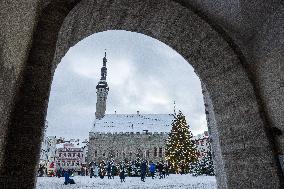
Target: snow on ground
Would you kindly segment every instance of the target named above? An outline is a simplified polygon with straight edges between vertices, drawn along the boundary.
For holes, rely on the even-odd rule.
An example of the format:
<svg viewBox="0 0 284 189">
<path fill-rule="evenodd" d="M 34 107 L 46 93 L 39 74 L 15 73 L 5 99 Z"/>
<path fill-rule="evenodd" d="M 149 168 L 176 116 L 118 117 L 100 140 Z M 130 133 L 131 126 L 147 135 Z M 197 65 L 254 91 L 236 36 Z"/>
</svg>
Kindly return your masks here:
<svg viewBox="0 0 284 189">
<path fill-rule="evenodd" d="M 126 177 L 125 182 L 121 183 L 119 178 L 117 175 L 114 179 L 110 180 L 105 177 L 104 179 L 96 178 L 92 178 L 85 176 L 76 176 L 73 178 L 76 184 L 70 185 L 63 185 L 64 179 L 63 177 L 59 178 L 55 177 L 38 177 L 36 189 L 88 189 L 92 188 L 101 189 L 117 189 L 115 188 L 124 189 L 161 189 L 159 188 L 168 189 L 182 189 L 180 188 L 189 189 L 217 189 L 215 177 L 211 176 L 202 176 L 194 177 L 190 175 L 171 175 L 163 179 L 153 179 L 150 177 L 146 177 L 145 182 L 141 182 L 140 177 Z"/>
</svg>

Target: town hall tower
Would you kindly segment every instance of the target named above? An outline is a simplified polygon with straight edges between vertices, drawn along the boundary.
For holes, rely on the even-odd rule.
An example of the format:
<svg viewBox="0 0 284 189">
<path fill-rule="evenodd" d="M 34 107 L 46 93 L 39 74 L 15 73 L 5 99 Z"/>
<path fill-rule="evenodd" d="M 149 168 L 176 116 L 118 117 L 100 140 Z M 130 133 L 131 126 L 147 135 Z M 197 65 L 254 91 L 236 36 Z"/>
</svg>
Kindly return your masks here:
<svg viewBox="0 0 284 189">
<path fill-rule="evenodd" d="M 106 53 L 105 51 L 105 55 L 103 59 L 103 66 L 101 69 L 101 78 L 96 87 L 97 91 L 97 97 L 96 110 L 96 114 L 95 112 L 96 119 L 100 119 L 104 117 L 105 116 L 106 106 L 106 102 L 109 89 L 106 79 L 107 73 L 107 69 L 106 65 L 107 61 L 106 57 Z"/>
</svg>

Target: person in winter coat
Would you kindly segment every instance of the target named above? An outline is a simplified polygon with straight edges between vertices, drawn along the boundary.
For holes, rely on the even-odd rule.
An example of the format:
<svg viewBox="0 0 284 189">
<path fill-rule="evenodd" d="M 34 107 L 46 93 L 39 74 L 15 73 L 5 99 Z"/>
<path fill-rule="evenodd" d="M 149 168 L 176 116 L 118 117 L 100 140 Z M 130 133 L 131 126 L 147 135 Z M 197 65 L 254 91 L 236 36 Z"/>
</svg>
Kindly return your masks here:
<svg viewBox="0 0 284 189">
<path fill-rule="evenodd" d="M 159 172 L 160 174 L 159 173 L 160 179 L 164 178 L 163 175 L 163 170 L 165 173 L 164 168 L 164 164 L 160 162 L 160 168 Z"/>
<path fill-rule="evenodd" d="M 150 171 L 152 179 L 154 179 L 156 168 L 155 164 L 152 162 L 151 161 L 150 167 Z"/>
<path fill-rule="evenodd" d="M 166 176 L 169 176 L 169 166 L 166 162 L 165 166 Z"/>
<path fill-rule="evenodd" d="M 162 177 L 163 164 L 159 162 L 157 163 L 157 167 L 159 174 L 159 179 L 163 178 Z"/>
<path fill-rule="evenodd" d="M 111 176 L 114 180 L 114 177 L 117 173 L 117 169 L 114 163 L 113 162 L 111 169 Z"/>
<path fill-rule="evenodd" d="M 69 171 L 65 171 L 64 174 L 65 182 L 64 183 L 65 185 L 70 184 L 75 184 L 74 180 L 69 178 L 71 177 L 70 176 Z"/>
<path fill-rule="evenodd" d="M 165 178 L 166 174 L 166 164 L 162 164 L 162 178 Z"/>
<path fill-rule="evenodd" d="M 111 165 L 112 164 L 108 163 L 107 168 L 107 173 L 108 179 L 111 179 Z"/>
<path fill-rule="evenodd" d="M 95 162 L 94 166 L 93 170 L 94 168 L 93 173 L 93 174 L 95 178 L 97 177 L 99 173 L 99 169 L 97 165 L 96 164 Z"/>
<path fill-rule="evenodd" d="M 94 170 L 92 166 L 90 169 L 90 178 L 92 178 Z"/>
<path fill-rule="evenodd" d="M 146 161 L 143 161 L 141 164 L 140 168 L 141 170 L 141 181 L 144 182 L 145 182 L 146 170 L 147 172 L 146 168 L 147 170 L 147 166 Z"/>
<path fill-rule="evenodd" d="M 120 172 L 119 176 L 121 180 L 121 182 L 125 182 L 125 167 L 123 163 L 121 163 L 120 168 Z"/>
<path fill-rule="evenodd" d="M 105 164 L 103 161 L 100 165 L 99 170 L 99 175 L 101 179 L 103 179 L 105 175 Z"/>
<path fill-rule="evenodd" d="M 92 178 L 94 169 L 94 162 L 93 161 L 89 164 L 90 170 L 90 178 Z"/>
</svg>

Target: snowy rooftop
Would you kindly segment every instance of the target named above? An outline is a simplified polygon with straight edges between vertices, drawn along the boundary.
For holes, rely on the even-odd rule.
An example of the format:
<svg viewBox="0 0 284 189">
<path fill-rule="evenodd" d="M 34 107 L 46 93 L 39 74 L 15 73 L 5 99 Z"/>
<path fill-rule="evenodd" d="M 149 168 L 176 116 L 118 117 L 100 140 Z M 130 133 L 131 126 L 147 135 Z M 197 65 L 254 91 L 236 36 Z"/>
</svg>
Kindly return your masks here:
<svg viewBox="0 0 284 189">
<path fill-rule="evenodd" d="M 172 127 L 171 126 L 172 121 L 174 117 L 173 116 L 172 114 L 107 114 L 101 119 L 96 119 L 95 122 L 94 126 L 91 132 L 111 133 L 128 132 L 145 132 L 145 130 L 148 130 L 148 132 L 170 132 Z"/>
<path fill-rule="evenodd" d="M 82 148 L 86 146 L 87 146 L 87 145 L 86 141 L 81 141 L 77 139 L 78 140 L 72 140 L 71 138 L 71 140 L 63 142 L 63 143 L 56 144 L 56 149 L 67 147 L 70 148 Z"/>
<path fill-rule="evenodd" d="M 205 131 L 201 134 L 197 134 L 199 135 L 193 136 L 194 141 L 195 140 L 199 140 L 202 139 L 209 138 L 209 134 L 208 131 Z"/>
</svg>

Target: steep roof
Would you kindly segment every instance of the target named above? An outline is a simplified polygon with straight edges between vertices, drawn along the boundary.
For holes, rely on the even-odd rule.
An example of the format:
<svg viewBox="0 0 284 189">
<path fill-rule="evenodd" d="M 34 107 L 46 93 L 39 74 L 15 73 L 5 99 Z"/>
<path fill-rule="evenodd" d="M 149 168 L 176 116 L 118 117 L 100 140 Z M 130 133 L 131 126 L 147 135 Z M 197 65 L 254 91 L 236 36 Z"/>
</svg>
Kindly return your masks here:
<svg viewBox="0 0 284 189">
<path fill-rule="evenodd" d="M 96 119 L 93 128 L 91 132 L 99 132 L 106 133 L 108 132 L 113 133 L 118 132 L 116 133 L 123 132 L 141 132 L 139 133 L 146 132 L 142 130 L 148 130 L 148 132 L 170 132 L 172 127 L 171 126 L 172 121 L 174 118 L 172 114 L 107 114 L 101 119 Z"/>
</svg>

